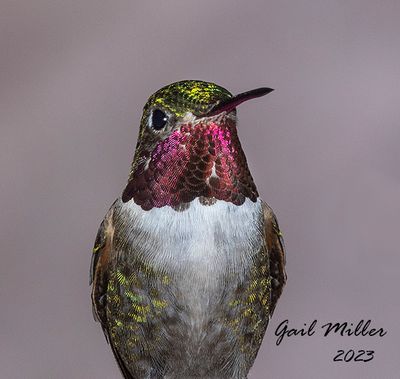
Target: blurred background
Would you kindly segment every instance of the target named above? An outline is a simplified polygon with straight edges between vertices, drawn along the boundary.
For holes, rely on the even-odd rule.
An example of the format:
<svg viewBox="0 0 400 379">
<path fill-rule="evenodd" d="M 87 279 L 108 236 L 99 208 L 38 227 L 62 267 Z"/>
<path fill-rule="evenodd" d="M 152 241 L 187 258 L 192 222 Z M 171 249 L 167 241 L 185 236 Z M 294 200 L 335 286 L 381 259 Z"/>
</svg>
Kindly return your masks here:
<svg viewBox="0 0 400 379">
<path fill-rule="evenodd" d="M 399 143 L 400 89 L 400 1 L 334 0 L 233 1 L 229 0 L 114 1 L 2 0 L 0 4 L 0 196 L 0 232 L 1 250 L 0 283 L 0 377 L 6 379 L 121 378 L 101 329 L 92 317 L 88 274 L 92 247 L 99 223 L 112 202 L 124 189 L 136 142 L 141 111 L 149 95 L 164 85 L 186 78 L 213 81 L 236 93 L 265 85 L 277 90 L 266 97 L 239 107 L 239 135 L 261 196 L 275 209 L 286 241 L 288 283 L 272 319 L 250 378 L 397 378 L 400 367 L 398 352 L 400 333 L 399 267 L 400 161 Z M 323 337 L 321 331 L 312 337 L 293 337 L 276 346 L 275 328 L 285 319 L 297 329 L 317 318 L 319 326 L 326 322 L 372 320 L 373 326 L 388 329 L 386 337 Z M 369 362 L 332 362 L 338 348 L 375 350 L 375 358 Z"/>
</svg>

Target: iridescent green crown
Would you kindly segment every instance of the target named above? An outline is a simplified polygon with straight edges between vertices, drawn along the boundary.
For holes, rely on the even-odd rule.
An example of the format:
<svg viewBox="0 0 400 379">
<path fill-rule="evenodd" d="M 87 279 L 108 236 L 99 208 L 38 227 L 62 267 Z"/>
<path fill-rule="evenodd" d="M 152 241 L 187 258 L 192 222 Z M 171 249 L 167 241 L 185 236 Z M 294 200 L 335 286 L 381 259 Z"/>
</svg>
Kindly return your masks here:
<svg viewBox="0 0 400 379">
<path fill-rule="evenodd" d="M 160 107 L 174 114 L 178 117 L 182 117 L 186 112 L 190 112 L 196 115 L 205 113 L 209 109 L 218 102 L 231 98 L 232 94 L 224 88 L 209 82 L 194 80 L 185 80 L 183 81 L 175 82 L 160 89 L 151 96 L 144 107 L 144 114 L 149 109 L 153 107 Z"/>
</svg>

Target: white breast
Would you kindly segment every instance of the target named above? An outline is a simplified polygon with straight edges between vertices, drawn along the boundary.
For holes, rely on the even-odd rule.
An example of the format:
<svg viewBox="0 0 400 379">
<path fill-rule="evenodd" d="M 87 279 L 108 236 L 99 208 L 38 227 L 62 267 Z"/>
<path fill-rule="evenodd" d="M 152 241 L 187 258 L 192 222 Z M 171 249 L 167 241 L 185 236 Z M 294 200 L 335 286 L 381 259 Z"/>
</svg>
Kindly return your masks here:
<svg viewBox="0 0 400 379">
<path fill-rule="evenodd" d="M 186 272 L 194 272 L 200 275 L 204 274 L 211 277 L 213 272 L 230 272 L 240 274 L 252 261 L 253 256 L 259 252 L 262 241 L 262 218 L 261 201 L 253 202 L 247 198 L 243 205 L 239 206 L 223 201 L 217 201 L 214 205 L 204 206 L 196 198 L 187 210 L 179 212 L 168 206 L 144 211 L 131 200 L 124 204 L 120 203 L 121 218 L 129 218 L 129 229 L 125 235 L 128 235 L 129 243 L 135 252 L 140 252 L 141 258 L 154 268 L 159 268 L 171 273 Z"/>
</svg>

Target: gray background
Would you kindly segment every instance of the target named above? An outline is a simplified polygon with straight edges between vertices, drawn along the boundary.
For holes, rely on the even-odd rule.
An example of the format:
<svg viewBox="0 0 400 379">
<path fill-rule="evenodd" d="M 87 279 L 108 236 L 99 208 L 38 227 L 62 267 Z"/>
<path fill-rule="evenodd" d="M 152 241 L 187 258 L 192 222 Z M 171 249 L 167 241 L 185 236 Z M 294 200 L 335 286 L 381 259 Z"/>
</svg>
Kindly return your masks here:
<svg viewBox="0 0 400 379">
<path fill-rule="evenodd" d="M 98 324 L 92 320 L 88 282 L 90 255 L 97 228 L 107 209 L 125 185 L 136 141 L 141 110 L 148 96 L 162 86 L 182 78 L 214 81 L 235 93 L 266 85 L 278 89 L 266 97 L 239 107 L 239 134 L 261 196 L 275 209 L 286 237 L 288 283 L 270 325 L 250 378 L 397 378 L 399 374 L 399 246 L 400 176 L 399 171 L 400 1 L 340 1 L 306 0 L 286 1 L 112 1 L 2 0 L 0 14 L 0 142 L 1 196 L 0 229 L 1 251 L 0 282 L 0 378 L 119 378 L 119 373 Z M 317 318 L 318 322 L 373 320 L 374 326 L 389 330 L 386 337 L 322 337 L 321 332 L 311 337 L 292 337 L 276 347 L 274 330 L 284 318 L 297 328 Z M 338 349 L 375 349 L 375 359 L 368 363 L 333 363 L 332 357 Z"/>
</svg>

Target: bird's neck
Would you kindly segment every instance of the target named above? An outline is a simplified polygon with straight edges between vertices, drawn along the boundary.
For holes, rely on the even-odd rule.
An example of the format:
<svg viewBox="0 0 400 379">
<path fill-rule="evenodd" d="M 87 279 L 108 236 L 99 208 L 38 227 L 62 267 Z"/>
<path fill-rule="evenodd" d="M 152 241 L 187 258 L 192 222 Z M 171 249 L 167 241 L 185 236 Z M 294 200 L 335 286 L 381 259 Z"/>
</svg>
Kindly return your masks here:
<svg viewBox="0 0 400 379">
<path fill-rule="evenodd" d="M 218 123 L 208 122 L 198 122 L 194 124 L 183 124 L 162 141 L 150 152 L 141 147 L 139 156 L 135 156 L 131 176 L 122 196 L 124 202 L 132 199 L 145 210 L 166 205 L 177 207 L 198 197 L 211 204 L 215 199 L 222 200 L 238 205 L 243 204 L 246 198 L 256 202 L 258 193 L 247 165 L 247 162 L 239 141 L 234 121 L 226 118 L 223 122 Z"/>
</svg>

